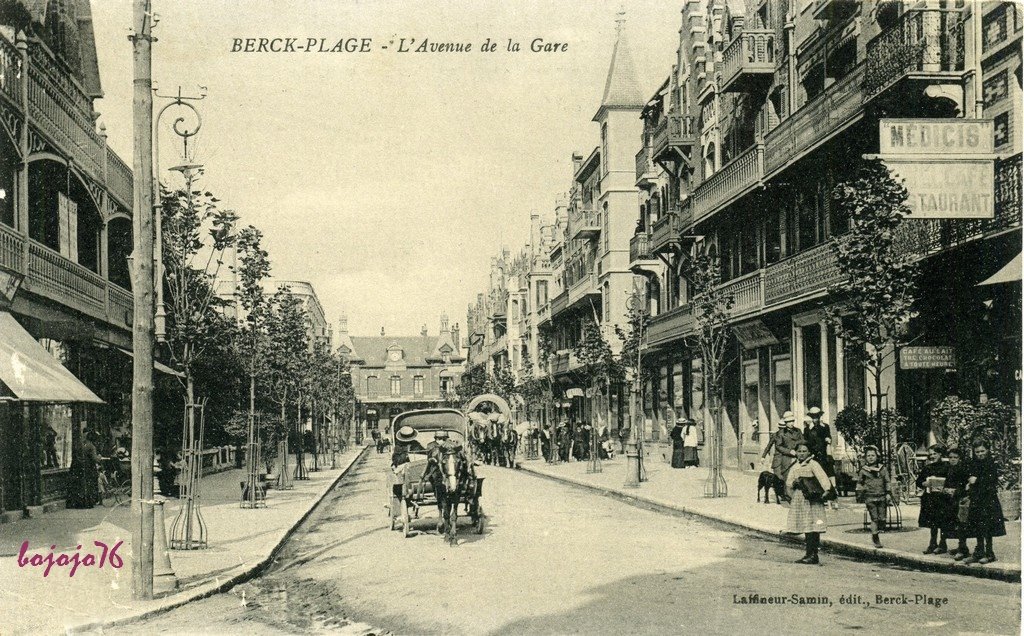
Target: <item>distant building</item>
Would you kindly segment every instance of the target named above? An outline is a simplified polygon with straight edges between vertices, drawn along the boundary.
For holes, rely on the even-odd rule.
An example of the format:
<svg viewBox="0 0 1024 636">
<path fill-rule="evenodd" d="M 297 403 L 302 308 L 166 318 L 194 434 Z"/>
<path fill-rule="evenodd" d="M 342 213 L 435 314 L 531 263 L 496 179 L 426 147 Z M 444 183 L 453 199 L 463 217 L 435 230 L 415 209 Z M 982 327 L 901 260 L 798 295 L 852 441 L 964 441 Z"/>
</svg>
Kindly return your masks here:
<svg viewBox="0 0 1024 636">
<path fill-rule="evenodd" d="M 341 319 L 337 341 L 337 352 L 350 363 L 353 387 L 357 402 L 357 418 L 367 431 L 375 429 L 386 432 L 391 418 L 406 410 L 442 406 L 453 397 L 459 378 L 464 370 L 465 359 L 460 344 L 459 327 L 450 328 L 447 316 L 441 316 L 439 335 L 430 336 L 425 326 L 418 336 L 353 336 L 349 334 L 346 316 Z"/>
<path fill-rule="evenodd" d="M 332 348 L 332 332 L 330 324 L 314 288 L 311 283 L 304 281 L 268 279 L 264 284 L 265 292 L 270 296 L 282 287 L 286 287 L 292 294 L 303 301 L 303 306 L 308 319 L 308 333 L 311 343 L 320 343 Z"/>
</svg>

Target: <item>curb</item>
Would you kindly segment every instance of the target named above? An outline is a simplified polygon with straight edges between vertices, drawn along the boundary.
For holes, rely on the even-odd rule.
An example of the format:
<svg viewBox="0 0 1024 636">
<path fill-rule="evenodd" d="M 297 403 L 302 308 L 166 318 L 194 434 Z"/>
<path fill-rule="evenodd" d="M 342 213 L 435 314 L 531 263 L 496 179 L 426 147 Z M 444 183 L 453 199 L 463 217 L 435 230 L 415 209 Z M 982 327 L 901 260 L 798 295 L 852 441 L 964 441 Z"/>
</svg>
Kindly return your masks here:
<svg viewBox="0 0 1024 636">
<path fill-rule="evenodd" d="M 619 500 L 633 506 L 676 514 L 682 514 L 700 519 L 731 530 L 736 530 L 787 543 L 802 544 L 802 538 L 773 528 L 692 509 L 679 504 L 594 484 L 573 477 L 557 476 L 520 464 L 519 470 L 535 476 L 587 489 Z M 1020 569 L 1003 566 L 966 566 L 954 563 L 935 562 L 907 553 L 890 549 L 875 549 L 850 542 L 828 538 L 827 532 L 821 540 L 821 545 L 833 553 L 855 558 L 861 560 L 891 564 L 921 571 L 960 575 L 1016 583 L 1021 583 Z"/>
<path fill-rule="evenodd" d="M 228 591 L 231 588 L 258 576 L 270 566 L 286 542 L 336 486 L 366 456 L 369 446 L 362 449 L 319 496 L 315 500 L 309 508 L 283 534 L 267 556 L 246 570 L 238 573 L 220 583 L 198 587 L 190 592 L 183 592 L 179 599 L 169 596 L 163 598 L 174 599 L 165 605 L 144 610 L 139 613 L 108 621 L 97 621 L 68 627 L 64 630 L 66 635 L 96 632 L 108 628 L 128 625 L 178 608 L 186 604 Z"/>
</svg>

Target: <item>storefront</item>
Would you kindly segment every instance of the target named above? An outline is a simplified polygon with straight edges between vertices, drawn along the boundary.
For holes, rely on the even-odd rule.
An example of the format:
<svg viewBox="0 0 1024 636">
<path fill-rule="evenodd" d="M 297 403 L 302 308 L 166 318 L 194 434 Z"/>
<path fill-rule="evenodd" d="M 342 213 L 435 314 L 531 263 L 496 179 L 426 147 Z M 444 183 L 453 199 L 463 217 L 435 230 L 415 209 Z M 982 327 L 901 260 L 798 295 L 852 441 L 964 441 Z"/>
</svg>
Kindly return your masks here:
<svg viewBox="0 0 1024 636">
<path fill-rule="evenodd" d="M 66 495 L 68 476 L 75 448 L 80 442 L 79 437 L 88 425 L 85 415 L 89 407 L 104 403 L 53 355 L 64 352 L 47 350 L 7 312 L 0 312 L 0 492 L 0 506 L 5 511 L 22 509 L 61 499 Z"/>
</svg>

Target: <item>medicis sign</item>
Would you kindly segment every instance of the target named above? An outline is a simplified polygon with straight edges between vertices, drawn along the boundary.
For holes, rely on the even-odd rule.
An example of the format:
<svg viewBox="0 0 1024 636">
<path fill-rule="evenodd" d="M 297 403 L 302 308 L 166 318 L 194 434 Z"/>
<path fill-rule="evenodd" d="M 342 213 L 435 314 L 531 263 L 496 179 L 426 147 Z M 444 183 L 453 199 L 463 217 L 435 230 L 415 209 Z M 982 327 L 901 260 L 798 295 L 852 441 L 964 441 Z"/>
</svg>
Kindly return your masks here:
<svg viewBox="0 0 1024 636">
<path fill-rule="evenodd" d="M 909 191 L 907 204 L 911 211 L 910 218 L 944 218 L 949 219 L 992 218 L 994 214 L 994 168 L 993 129 L 991 120 L 946 119 L 881 119 L 880 124 L 880 157 Z"/>
</svg>

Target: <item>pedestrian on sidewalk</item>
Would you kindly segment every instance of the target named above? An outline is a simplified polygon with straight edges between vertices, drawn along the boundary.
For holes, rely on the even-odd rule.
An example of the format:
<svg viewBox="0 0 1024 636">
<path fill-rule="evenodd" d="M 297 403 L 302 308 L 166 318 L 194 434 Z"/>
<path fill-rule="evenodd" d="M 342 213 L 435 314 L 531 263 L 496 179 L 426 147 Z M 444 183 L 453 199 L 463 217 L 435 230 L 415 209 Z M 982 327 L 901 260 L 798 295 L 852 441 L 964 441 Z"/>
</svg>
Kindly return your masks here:
<svg viewBox="0 0 1024 636">
<path fill-rule="evenodd" d="M 673 448 L 671 464 L 672 468 L 680 469 L 685 467 L 683 456 L 683 439 L 685 418 L 679 417 L 676 421 L 672 429 L 669 433 L 669 436 L 672 441 Z"/>
<path fill-rule="evenodd" d="M 864 464 L 859 471 L 856 492 L 857 501 L 865 504 L 869 516 L 872 541 L 875 548 L 883 548 L 879 538 L 879 528 L 884 524 L 886 517 L 887 497 L 890 490 L 890 481 L 887 471 L 880 463 L 878 449 L 874 446 L 867 446 L 864 452 Z"/>
<path fill-rule="evenodd" d="M 956 561 L 960 561 L 970 556 L 970 552 L 967 545 L 967 531 L 966 527 L 968 499 L 966 492 L 967 483 L 970 476 L 969 466 L 962 456 L 962 451 L 954 447 L 947 450 L 947 455 L 949 466 L 946 480 L 944 486 L 944 492 L 951 498 L 950 507 L 952 530 L 949 536 L 957 538 L 958 544 L 951 554 Z M 960 511 L 962 505 L 964 510 L 962 522 Z"/>
<path fill-rule="evenodd" d="M 803 434 L 794 427 L 795 417 L 791 411 L 786 411 L 783 415 L 779 428 L 772 436 L 762 455 L 764 459 L 774 448 L 774 455 L 772 459 L 772 471 L 781 483 L 785 483 L 790 469 L 797 460 L 796 450 L 798 445 L 804 442 Z M 788 493 L 784 493 L 784 498 L 789 499 Z"/>
<path fill-rule="evenodd" d="M 787 521 L 787 533 L 803 533 L 805 537 L 805 555 L 796 563 L 807 564 L 819 564 L 818 550 L 820 543 L 820 535 L 826 531 L 827 525 L 825 502 L 834 491 L 828 478 L 821 466 L 814 460 L 806 442 L 800 442 L 795 446 L 796 462 L 790 469 L 785 483 L 792 494 L 792 498 Z"/>
<path fill-rule="evenodd" d="M 803 435 L 809 445 L 812 455 L 825 471 L 828 476 L 833 487 L 836 485 L 836 473 L 832 453 L 832 433 L 829 425 L 822 420 L 822 410 L 816 406 L 809 409 L 805 418 Z M 832 508 L 837 508 L 836 502 L 832 501 Z"/>
<path fill-rule="evenodd" d="M 978 439 L 973 442 L 974 458 L 970 466 L 967 487 L 967 493 L 970 500 L 967 521 L 968 535 L 976 538 L 977 542 L 974 554 L 964 562 L 985 564 L 996 561 L 993 548 L 993 537 L 1006 535 L 1006 531 L 1001 506 L 997 496 L 998 486 L 998 470 L 994 460 L 991 456 L 988 443 L 982 439 Z"/>
<path fill-rule="evenodd" d="M 79 451 L 74 457 L 69 472 L 69 486 L 66 507 L 82 509 L 91 508 L 102 501 L 99 484 L 99 466 L 100 458 L 94 442 L 93 434 L 89 431 L 83 431 L 83 437 Z"/>
<path fill-rule="evenodd" d="M 922 467 L 916 481 L 917 488 L 924 490 L 920 498 L 921 504 L 918 522 L 920 527 L 930 529 L 929 543 L 923 554 L 943 554 L 947 552 L 947 533 L 951 529 L 952 513 L 952 497 L 945 492 L 945 482 L 949 473 L 949 465 L 943 459 L 945 449 L 939 445 L 934 445 L 929 448 L 927 463 Z"/>
</svg>

